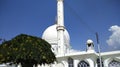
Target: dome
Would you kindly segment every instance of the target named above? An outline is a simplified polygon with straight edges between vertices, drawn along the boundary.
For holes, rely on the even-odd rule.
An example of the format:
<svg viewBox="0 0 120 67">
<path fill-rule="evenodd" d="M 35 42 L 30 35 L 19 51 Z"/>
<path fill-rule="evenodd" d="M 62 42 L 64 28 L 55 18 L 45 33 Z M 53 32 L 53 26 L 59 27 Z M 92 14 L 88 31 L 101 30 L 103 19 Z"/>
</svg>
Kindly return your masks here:
<svg viewBox="0 0 120 67">
<path fill-rule="evenodd" d="M 48 27 L 44 32 L 42 36 L 42 38 L 48 42 L 52 45 L 52 44 L 55 45 L 56 44 L 57 46 L 57 28 L 56 30 L 57 24 L 55 24 L 53 25 Z M 69 45 L 70 39 L 69 35 L 67 30 L 65 28 L 64 35 L 64 41 L 65 45 Z"/>
<path fill-rule="evenodd" d="M 87 44 L 93 43 L 94 42 L 90 39 L 88 39 L 87 42 Z"/>
</svg>

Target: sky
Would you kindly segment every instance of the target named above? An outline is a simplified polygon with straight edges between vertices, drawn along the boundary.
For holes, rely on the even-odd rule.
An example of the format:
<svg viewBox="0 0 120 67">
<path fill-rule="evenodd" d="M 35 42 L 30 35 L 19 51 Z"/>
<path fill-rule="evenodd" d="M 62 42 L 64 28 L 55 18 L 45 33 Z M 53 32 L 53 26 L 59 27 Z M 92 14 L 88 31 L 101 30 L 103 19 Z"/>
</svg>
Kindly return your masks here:
<svg viewBox="0 0 120 67">
<path fill-rule="evenodd" d="M 72 48 L 72 49 L 82 51 L 86 50 L 86 42 L 88 39 L 92 39 L 94 43 L 95 49 L 97 51 L 98 51 L 97 46 L 96 37 L 95 33 L 97 32 L 99 36 L 100 47 L 102 52 L 104 51 L 119 50 L 120 50 L 120 4 L 120 0 L 64 0 L 64 15 L 65 21 L 64 19 L 65 24 L 65 28 L 68 30 L 71 39 L 70 44 Z M 41 38 L 43 33 L 46 28 L 54 24 L 57 13 L 57 0 L 0 0 L 0 38 L 2 39 L 9 40 L 22 33 L 25 34 L 26 34 L 39 37 Z"/>
</svg>

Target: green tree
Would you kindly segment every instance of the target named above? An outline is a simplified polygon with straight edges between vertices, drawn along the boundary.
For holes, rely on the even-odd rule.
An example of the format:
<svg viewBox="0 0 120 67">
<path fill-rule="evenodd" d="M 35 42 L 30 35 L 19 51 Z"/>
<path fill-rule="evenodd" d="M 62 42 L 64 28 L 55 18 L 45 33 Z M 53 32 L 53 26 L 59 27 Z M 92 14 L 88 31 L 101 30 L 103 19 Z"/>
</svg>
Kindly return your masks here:
<svg viewBox="0 0 120 67">
<path fill-rule="evenodd" d="M 35 63 L 35 65 L 40 64 L 50 64 L 54 62 L 55 60 L 56 62 L 56 58 L 54 54 L 51 50 L 51 45 L 49 43 L 42 39 L 37 37 L 24 34 L 21 34 L 12 39 L 8 41 L 3 42 L 0 46 L 0 63 L 9 63 L 7 62 L 14 64 L 16 64 L 21 63 L 22 67 L 32 67 Z"/>
</svg>

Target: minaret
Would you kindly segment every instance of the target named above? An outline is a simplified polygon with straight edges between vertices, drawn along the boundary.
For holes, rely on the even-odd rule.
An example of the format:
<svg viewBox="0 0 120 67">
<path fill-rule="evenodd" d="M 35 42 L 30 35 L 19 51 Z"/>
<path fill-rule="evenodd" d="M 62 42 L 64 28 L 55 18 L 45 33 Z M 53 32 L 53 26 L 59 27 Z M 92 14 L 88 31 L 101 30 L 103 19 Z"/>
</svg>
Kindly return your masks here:
<svg viewBox="0 0 120 67">
<path fill-rule="evenodd" d="M 64 29 L 65 31 L 64 24 L 64 17 L 63 4 L 63 0 L 57 0 L 57 28 L 55 29 L 57 29 L 58 43 L 58 55 L 62 55 L 66 52 L 64 42 Z"/>
</svg>

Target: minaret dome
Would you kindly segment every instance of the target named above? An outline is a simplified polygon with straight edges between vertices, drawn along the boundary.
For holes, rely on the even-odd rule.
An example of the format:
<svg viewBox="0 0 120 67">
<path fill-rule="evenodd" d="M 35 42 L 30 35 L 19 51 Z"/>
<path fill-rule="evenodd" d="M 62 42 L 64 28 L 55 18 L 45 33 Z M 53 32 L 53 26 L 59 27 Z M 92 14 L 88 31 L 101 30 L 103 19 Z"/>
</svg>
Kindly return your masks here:
<svg viewBox="0 0 120 67">
<path fill-rule="evenodd" d="M 90 52 L 92 52 L 90 51 L 94 52 L 94 44 L 92 40 L 90 39 L 88 39 L 87 42 L 87 51 Z"/>
</svg>

